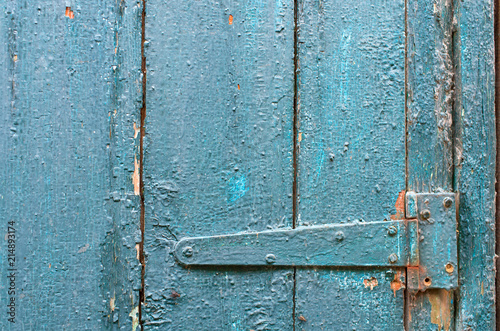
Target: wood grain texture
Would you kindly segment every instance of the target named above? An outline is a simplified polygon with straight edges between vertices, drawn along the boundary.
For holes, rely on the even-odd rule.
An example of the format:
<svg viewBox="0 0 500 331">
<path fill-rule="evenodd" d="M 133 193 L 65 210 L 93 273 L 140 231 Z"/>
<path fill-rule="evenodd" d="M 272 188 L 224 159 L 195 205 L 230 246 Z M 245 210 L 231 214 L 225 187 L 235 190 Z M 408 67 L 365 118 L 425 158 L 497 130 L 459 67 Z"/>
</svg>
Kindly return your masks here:
<svg viewBox="0 0 500 331">
<path fill-rule="evenodd" d="M 292 329 L 293 275 L 292 269 L 198 268 L 185 269 L 177 264 L 172 254 L 173 244 L 182 237 L 225 234 L 248 230 L 261 230 L 281 226 L 291 226 L 292 209 L 293 89 L 293 6 L 285 1 L 164 1 L 152 0 L 147 3 L 146 36 L 146 54 L 148 65 L 144 175 L 146 214 L 145 252 L 146 257 L 144 329 L 195 330 L 287 330 Z"/>
<path fill-rule="evenodd" d="M 298 225 L 350 222 L 357 220 L 378 221 L 400 217 L 404 215 L 405 165 L 405 99 L 404 92 L 405 72 L 405 1 L 369 1 L 359 2 L 303 0 L 299 2 L 298 40 L 299 68 L 298 82 L 299 100 L 298 106 L 299 116 L 298 130 L 299 158 L 298 190 L 299 194 Z M 305 270 L 297 269 L 296 326 L 301 330 L 361 329 L 366 330 L 403 329 L 404 290 L 392 292 L 390 284 L 395 279 L 386 279 L 385 272 L 395 274 L 396 270 Z M 364 287 L 362 282 L 376 277 L 379 286 L 371 290 Z M 377 318 L 368 317 L 375 311 Z M 301 315 L 308 321 L 300 320 Z"/>
<path fill-rule="evenodd" d="M 453 153 L 452 112 L 454 92 L 453 77 L 452 16 L 452 0 L 427 1 L 423 0 L 408 0 L 407 36 L 408 40 L 407 61 L 407 129 L 408 191 L 423 192 L 453 191 Z"/>
<path fill-rule="evenodd" d="M 459 224 L 460 296 L 457 306 L 457 330 L 495 330 L 495 222 L 494 211 L 495 191 L 494 187 L 496 142 L 495 137 L 494 89 L 494 31 L 493 0 L 483 0 L 473 2 L 455 1 L 455 7 L 457 22 L 457 34 L 455 44 L 455 56 L 457 64 L 457 73 L 456 82 L 458 92 L 456 102 L 456 154 L 455 185 L 460 194 Z"/>
<path fill-rule="evenodd" d="M 453 27 L 452 23 L 453 9 L 452 0 L 441 0 L 433 2 L 422 0 L 408 0 L 407 5 L 407 190 L 417 192 L 453 192 L 453 132 L 452 127 L 454 91 L 453 47 L 452 42 Z M 427 291 L 416 293 L 408 293 L 407 301 L 408 307 L 407 326 L 408 330 L 447 330 L 454 329 L 453 301 L 455 294 L 441 291 Z"/>
<path fill-rule="evenodd" d="M 138 304 L 137 286 L 138 274 L 135 245 L 138 226 L 138 203 L 131 177 L 134 170 L 134 156 L 137 141 L 134 137 L 133 123 L 138 121 L 137 98 L 141 93 L 137 82 L 138 44 L 135 38 L 137 27 L 136 2 L 80 2 L 78 7 L 66 8 L 63 2 L 40 1 L 2 1 L 2 38 L 8 51 L 2 54 L 2 100 L 1 142 L 3 155 L 0 165 L 1 177 L 5 180 L 0 188 L 0 208 L 5 212 L 0 226 L 3 234 L 7 232 L 7 221 L 14 221 L 17 232 L 16 255 L 16 324 L 9 323 L 4 312 L 0 321 L 0 330 L 37 330 L 132 329 L 130 310 Z M 0 247 L 1 268 L 0 305 L 7 307 L 7 241 L 2 240 Z"/>
</svg>

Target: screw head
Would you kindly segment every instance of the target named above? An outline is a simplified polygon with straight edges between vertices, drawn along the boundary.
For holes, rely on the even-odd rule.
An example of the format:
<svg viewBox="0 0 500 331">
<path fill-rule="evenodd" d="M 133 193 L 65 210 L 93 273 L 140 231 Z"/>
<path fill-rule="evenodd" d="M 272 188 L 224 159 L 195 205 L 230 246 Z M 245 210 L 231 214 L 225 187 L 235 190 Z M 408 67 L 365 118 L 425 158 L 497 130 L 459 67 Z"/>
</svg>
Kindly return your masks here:
<svg viewBox="0 0 500 331">
<path fill-rule="evenodd" d="M 390 254 L 389 258 L 389 262 L 392 263 L 396 263 L 398 261 L 398 257 L 395 253 L 391 253 L 393 254 Z"/>
<path fill-rule="evenodd" d="M 194 254 L 192 247 L 188 246 L 186 246 L 183 250 L 183 254 L 185 257 L 189 257 L 193 256 L 193 252 Z"/>
<path fill-rule="evenodd" d="M 271 264 L 272 264 L 276 262 L 276 258 L 274 254 L 267 254 L 265 258 L 266 262 L 266 263 Z"/>
<path fill-rule="evenodd" d="M 428 209 L 424 209 L 426 210 L 421 211 L 420 216 L 421 214 L 422 219 L 427 220 L 431 217 L 431 214 L 429 210 Z"/>
<path fill-rule="evenodd" d="M 447 197 L 443 200 L 443 203 L 444 207 L 449 208 L 452 206 L 453 200 L 451 198 Z"/>
<path fill-rule="evenodd" d="M 341 242 L 345 237 L 344 233 L 342 231 L 338 231 L 337 233 L 336 231 L 335 238 L 338 242 Z"/>
<path fill-rule="evenodd" d="M 388 233 L 391 237 L 392 236 L 396 235 L 398 231 L 396 227 L 394 226 L 390 226 L 388 229 Z"/>
</svg>

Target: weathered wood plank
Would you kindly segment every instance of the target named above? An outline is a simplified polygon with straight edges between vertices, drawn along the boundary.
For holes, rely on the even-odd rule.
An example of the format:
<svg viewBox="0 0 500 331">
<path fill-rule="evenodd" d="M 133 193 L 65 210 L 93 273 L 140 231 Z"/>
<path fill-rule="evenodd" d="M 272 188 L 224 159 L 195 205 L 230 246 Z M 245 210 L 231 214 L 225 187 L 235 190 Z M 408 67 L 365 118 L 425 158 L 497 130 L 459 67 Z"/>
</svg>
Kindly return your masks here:
<svg viewBox="0 0 500 331">
<path fill-rule="evenodd" d="M 405 1 L 368 1 L 360 2 L 303 0 L 299 2 L 298 40 L 299 62 L 298 88 L 299 96 L 299 123 L 298 224 L 303 225 L 353 221 L 357 220 L 376 221 L 404 216 L 405 164 L 405 98 L 404 94 L 405 38 Z M 297 269 L 296 326 L 301 330 L 364 329 L 368 330 L 403 329 L 404 298 L 402 289 L 394 292 L 391 288 L 391 282 L 400 289 L 404 287 L 404 272 L 395 280 L 396 270 L 335 270 L 323 269 L 305 270 Z M 372 289 L 364 287 L 365 282 L 379 284 Z"/>
<path fill-rule="evenodd" d="M 408 0 L 407 7 L 407 190 L 417 192 L 453 192 L 453 142 L 452 119 L 454 91 L 453 76 L 452 18 L 453 14 L 452 0 L 441 0 L 432 2 L 423 0 Z M 454 329 L 454 293 L 443 290 L 435 290 L 422 293 L 408 293 L 407 300 L 408 309 L 407 320 L 409 330 L 447 330 Z"/>
<path fill-rule="evenodd" d="M 457 63 L 457 73 L 456 82 L 458 92 L 456 102 L 456 140 L 457 144 L 455 152 L 456 165 L 455 174 L 456 187 L 460 194 L 459 224 L 460 296 L 457 306 L 457 330 L 495 330 L 495 212 L 494 208 L 495 194 L 494 184 L 495 172 L 495 153 L 496 149 L 494 101 L 494 19 L 493 12 L 494 2 L 490 0 L 481 0 L 472 2 L 454 1 L 457 21 L 457 33 L 455 43 L 455 56 Z"/>
<path fill-rule="evenodd" d="M 408 34 L 407 67 L 407 130 L 408 190 L 418 192 L 453 191 L 453 142 L 452 131 L 453 85 L 452 8 L 452 0 L 427 1 L 423 0 L 408 0 L 407 8 L 408 12 L 407 26 Z"/>
<path fill-rule="evenodd" d="M 138 23 L 133 1 L 111 2 L 80 2 L 78 7 L 65 7 L 63 2 L 41 1 L 2 1 L 2 41 L 8 40 L 8 52 L 2 54 L 2 96 L 1 144 L 3 153 L 0 169 L 4 182 L 0 188 L 0 207 L 4 213 L 1 226 L 2 238 L 8 231 L 8 222 L 13 221 L 16 232 L 16 293 L 10 297 L 8 289 L 7 241 L 2 240 L 0 251 L 1 262 L 0 304 L 4 308 L 13 296 L 16 301 L 16 324 L 9 323 L 4 310 L 0 323 L 1 330 L 106 329 L 131 328 L 130 310 L 138 304 L 137 285 L 137 265 L 134 233 L 138 230 L 138 199 L 134 194 L 132 179 L 136 146 L 133 123 L 138 121 L 137 100 L 140 90 L 135 82 L 138 72 L 131 72 L 141 60 L 136 39 Z"/>
<path fill-rule="evenodd" d="M 146 295 L 144 329 L 197 330 L 287 330 L 292 329 L 293 271 L 284 269 L 184 268 L 176 264 L 172 254 L 173 244 L 182 237 L 233 233 L 245 230 L 264 230 L 270 227 L 290 226 L 292 217 L 293 79 L 293 5 L 286 1 L 151 1 L 147 2 L 146 55 L 148 64 L 147 83 L 147 105 L 144 173 L 146 216 L 145 250 L 146 254 Z"/>
</svg>

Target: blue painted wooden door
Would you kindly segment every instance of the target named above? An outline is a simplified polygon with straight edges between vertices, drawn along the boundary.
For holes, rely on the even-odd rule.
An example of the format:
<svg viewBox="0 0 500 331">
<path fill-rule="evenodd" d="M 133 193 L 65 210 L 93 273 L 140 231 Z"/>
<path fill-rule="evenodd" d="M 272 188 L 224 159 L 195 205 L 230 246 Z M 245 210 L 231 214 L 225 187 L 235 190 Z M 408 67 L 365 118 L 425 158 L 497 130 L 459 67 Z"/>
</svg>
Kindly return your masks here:
<svg viewBox="0 0 500 331">
<path fill-rule="evenodd" d="M 423 0 L 187 0 L 181 1 L 145 0 L 96 1 L 0 0 L 2 19 L 0 27 L 1 106 L 0 121 L 1 163 L 0 208 L 5 211 L 2 223 L 0 302 L 0 329 L 5 330 L 358 330 L 492 330 L 495 324 L 494 217 L 495 132 L 494 128 L 493 1 Z M 405 218 L 405 192 L 459 192 L 459 290 L 408 291 L 406 267 L 185 267 L 174 258 L 174 246 L 183 238 L 303 227 L 326 224 L 352 224 Z"/>
<path fill-rule="evenodd" d="M 146 253 L 144 327 L 148 329 L 196 330 L 209 329 L 244 330 L 399 330 L 454 329 L 456 300 L 454 291 L 437 290 L 415 293 L 406 292 L 406 268 L 304 268 L 184 267 L 178 264 L 173 253 L 175 243 L 182 238 L 325 224 L 381 221 L 405 218 L 404 192 L 452 192 L 456 191 L 454 160 L 454 140 L 460 133 L 453 130 L 454 70 L 456 66 L 452 1 L 371 1 L 351 2 L 331 0 L 269 1 L 187 1 L 178 3 L 152 0 L 147 3 L 146 30 L 147 87 L 144 148 L 145 248 Z"/>
</svg>

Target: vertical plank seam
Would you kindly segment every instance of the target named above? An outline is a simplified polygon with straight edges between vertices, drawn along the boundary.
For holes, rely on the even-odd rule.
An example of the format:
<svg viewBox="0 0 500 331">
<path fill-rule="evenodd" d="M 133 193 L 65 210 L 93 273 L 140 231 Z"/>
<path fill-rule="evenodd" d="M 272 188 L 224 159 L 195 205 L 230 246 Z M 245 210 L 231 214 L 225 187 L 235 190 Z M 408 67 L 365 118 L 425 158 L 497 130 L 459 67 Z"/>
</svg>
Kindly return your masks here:
<svg viewBox="0 0 500 331">
<path fill-rule="evenodd" d="M 404 71 L 405 75 L 404 80 L 404 102 L 405 136 L 405 192 L 409 191 L 408 190 L 409 169 L 408 158 L 408 102 L 407 104 L 408 96 L 408 0 L 405 0 L 404 4 L 405 8 L 404 7 L 405 41 L 405 46 L 404 50 L 405 54 L 404 59 Z M 410 294 L 408 290 L 408 277 L 407 268 L 405 268 L 406 273 L 405 276 L 405 288 L 403 294 L 403 301 L 404 299 L 403 308 L 403 323 L 405 331 L 409 331 L 409 317 L 410 309 L 409 304 Z M 406 207 L 406 203 L 404 203 L 404 214 L 406 219 L 407 212 Z"/>
<path fill-rule="evenodd" d="M 456 27 L 457 22 L 455 6 L 455 0 L 450 1 L 451 25 L 450 45 L 451 49 L 450 51 L 451 60 L 452 80 L 451 82 L 452 86 L 451 117 L 452 115 L 451 132 L 451 156 L 452 160 L 451 179 L 451 188 L 452 192 L 458 192 L 459 188 L 456 181 L 456 165 L 461 162 L 456 160 L 457 155 L 456 151 L 457 145 L 457 131 L 456 126 L 459 116 L 459 111 L 456 106 L 457 90 L 456 78 L 457 76 L 457 67 L 458 63 L 455 50 L 456 49 L 457 25 Z M 453 306 L 449 308 L 453 310 L 450 317 L 452 327 L 456 329 L 457 327 L 458 311 L 458 303 L 460 287 L 458 289 L 449 291 L 452 302 Z M 457 267 L 460 267 L 460 242 L 457 234 Z M 457 217 L 457 230 L 459 225 Z"/>
<path fill-rule="evenodd" d="M 299 147 L 298 143 L 299 107 L 298 84 L 299 61 L 298 54 L 298 0 L 294 0 L 294 33 L 293 37 L 294 57 L 294 72 L 293 103 L 293 171 L 292 204 L 292 225 L 295 229 L 297 225 L 298 211 L 298 151 Z M 297 268 L 294 266 L 293 271 L 292 316 L 292 321 L 293 331 L 296 329 L 296 292 L 297 288 L 296 283 L 296 274 Z"/>
<path fill-rule="evenodd" d="M 139 309 L 139 321 L 140 329 L 144 330 L 142 314 L 142 307 L 145 301 L 145 265 L 144 244 L 145 222 L 145 209 L 144 186 L 143 172 L 144 150 L 145 123 L 146 111 L 146 85 L 147 73 L 145 51 L 145 30 L 146 8 L 146 0 L 141 0 L 142 9 L 141 16 L 141 62 L 142 84 L 142 103 L 140 113 L 140 152 L 139 171 L 140 193 L 140 225 L 141 239 L 139 247 L 140 251 L 141 275 L 141 283 Z"/>
</svg>

